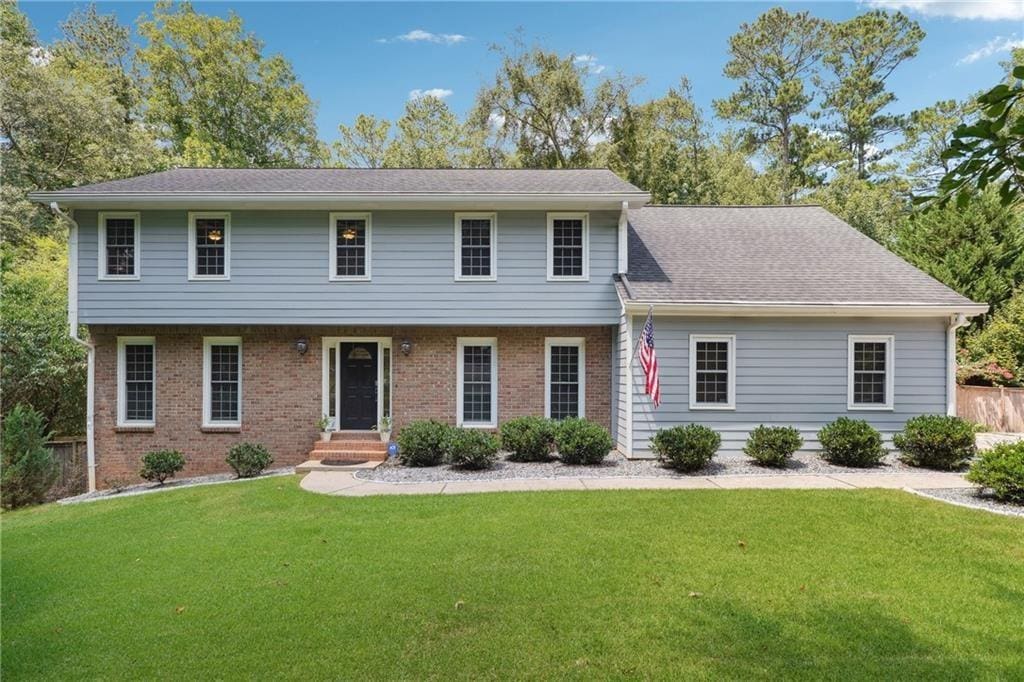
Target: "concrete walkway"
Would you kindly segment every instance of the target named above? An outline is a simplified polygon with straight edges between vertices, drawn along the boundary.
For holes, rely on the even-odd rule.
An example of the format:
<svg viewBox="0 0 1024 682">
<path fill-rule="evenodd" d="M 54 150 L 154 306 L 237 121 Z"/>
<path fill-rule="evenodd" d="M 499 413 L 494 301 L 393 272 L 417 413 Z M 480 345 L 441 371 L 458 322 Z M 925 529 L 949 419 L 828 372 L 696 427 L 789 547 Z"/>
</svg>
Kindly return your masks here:
<svg viewBox="0 0 1024 682">
<path fill-rule="evenodd" d="M 315 493 L 343 496 L 393 495 L 398 494 L 453 494 L 518 491 L 560 490 L 657 489 L 845 489 L 868 488 L 919 489 L 958 488 L 970 486 L 961 474 L 938 472 L 803 474 L 765 475 L 725 475 L 702 477 L 661 477 L 551 478 L 409 483 L 384 483 L 361 479 L 346 471 L 312 471 L 299 482 L 303 489 Z"/>
</svg>

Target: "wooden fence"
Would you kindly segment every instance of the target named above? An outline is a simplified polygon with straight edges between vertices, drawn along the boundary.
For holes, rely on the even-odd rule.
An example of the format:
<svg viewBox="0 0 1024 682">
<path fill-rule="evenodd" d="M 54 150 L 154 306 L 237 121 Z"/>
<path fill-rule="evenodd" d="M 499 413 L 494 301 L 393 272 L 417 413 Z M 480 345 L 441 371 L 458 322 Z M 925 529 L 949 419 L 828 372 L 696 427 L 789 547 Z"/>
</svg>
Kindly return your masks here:
<svg viewBox="0 0 1024 682">
<path fill-rule="evenodd" d="M 86 492 L 88 488 L 87 467 L 87 447 L 86 440 L 82 437 L 53 438 L 47 445 L 59 467 L 58 478 L 47 494 L 48 500 L 54 500 L 79 494 Z"/>
<path fill-rule="evenodd" d="M 972 422 L 985 425 L 994 431 L 1003 432 L 1024 432 L 1024 389 L 995 387 L 957 386 L 957 415 Z"/>
</svg>

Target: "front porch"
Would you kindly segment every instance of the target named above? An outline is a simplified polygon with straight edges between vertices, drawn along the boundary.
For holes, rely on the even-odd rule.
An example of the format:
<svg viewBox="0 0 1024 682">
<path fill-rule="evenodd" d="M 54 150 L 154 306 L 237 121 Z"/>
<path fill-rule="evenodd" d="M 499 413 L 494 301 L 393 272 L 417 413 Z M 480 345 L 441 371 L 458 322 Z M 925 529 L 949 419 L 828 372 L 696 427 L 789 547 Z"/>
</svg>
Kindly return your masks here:
<svg viewBox="0 0 1024 682">
<path fill-rule="evenodd" d="M 315 442 L 306 462 L 296 466 L 296 473 L 307 473 L 313 471 L 346 471 L 376 468 L 387 458 L 388 442 L 382 441 L 379 432 L 368 430 L 338 430 L 332 432 L 329 440 Z"/>
</svg>

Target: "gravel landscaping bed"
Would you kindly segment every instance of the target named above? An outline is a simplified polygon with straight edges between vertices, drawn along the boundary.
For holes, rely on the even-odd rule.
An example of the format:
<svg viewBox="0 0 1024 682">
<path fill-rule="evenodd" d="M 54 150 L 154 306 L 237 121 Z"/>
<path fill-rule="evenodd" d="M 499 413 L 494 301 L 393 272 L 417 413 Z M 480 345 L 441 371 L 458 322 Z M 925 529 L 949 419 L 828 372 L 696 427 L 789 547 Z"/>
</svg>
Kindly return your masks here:
<svg viewBox="0 0 1024 682">
<path fill-rule="evenodd" d="M 1024 517 L 1024 505 L 1020 505 L 998 501 L 988 492 L 975 487 L 969 488 L 922 489 L 914 491 L 924 496 L 963 506 L 1004 514 L 1009 515 Z"/>
<path fill-rule="evenodd" d="M 801 474 L 859 473 L 896 473 L 908 471 L 921 471 L 901 463 L 894 454 L 887 455 L 881 466 L 869 468 L 854 468 L 831 465 L 816 455 L 797 453 L 785 468 L 779 469 L 760 466 L 743 456 L 724 456 L 713 461 L 705 468 L 693 473 L 680 473 L 664 467 L 655 460 L 628 460 L 619 453 L 611 453 L 602 465 L 588 466 L 568 466 L 556 460 L 543 463 L 518 463 L 500 459 L 491 470 L 475 471 L 462 470 L 445 465 L 432 467 L 405 467 L 391 460 L 372 470 L 363 470 L 355 473 L 356 478 L 379 482 L 398 483 L 499 480 L 537 478 L 671 477 L 735 475 L 762 475 L 771 476 Z"/>
<path fill-rule="evenodd" d="M 154 483 L 144 483 L 128 486 L 119 491 L 109 490 L 102 490 L 57 500 L 57 504 L 74 504 L 84 502 L 145 494 L 196 486 L 224 483 L 293 474 L 295 467 L 285 467 L 276 469 L 268 470 L 256 477 L 240 479 L 233 473 L 226 473 L 169 480 L 162 485 Z"/>
</svg>

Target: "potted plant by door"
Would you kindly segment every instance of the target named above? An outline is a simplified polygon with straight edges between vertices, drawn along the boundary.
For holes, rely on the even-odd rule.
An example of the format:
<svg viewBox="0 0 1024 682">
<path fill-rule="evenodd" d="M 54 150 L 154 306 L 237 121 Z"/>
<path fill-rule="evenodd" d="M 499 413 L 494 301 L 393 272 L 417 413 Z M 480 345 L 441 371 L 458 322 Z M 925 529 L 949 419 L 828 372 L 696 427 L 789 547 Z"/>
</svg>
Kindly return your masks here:
<svg viewBox="0 0 1024 682">
<path fill-rule="evenodd" d="M 379 433 L 382 442 L 386 443 L 390 442 L 392 429 L 392 422 L 390 417 L 383 417 L 379 426 Z"/>
<path fill-rule="evenodd" d="M 331 421 L 329 417 L 325 413 L 317 422 L 318 430 L 320 431 L 321 441 L 326 442 L 330 441 L 332 433 L 329 428 Z"/>
</svg>

